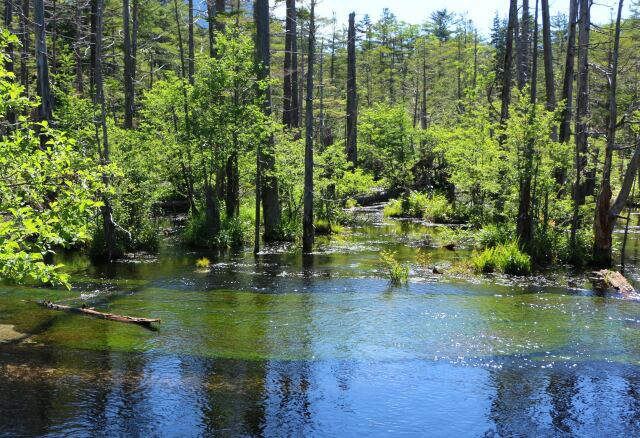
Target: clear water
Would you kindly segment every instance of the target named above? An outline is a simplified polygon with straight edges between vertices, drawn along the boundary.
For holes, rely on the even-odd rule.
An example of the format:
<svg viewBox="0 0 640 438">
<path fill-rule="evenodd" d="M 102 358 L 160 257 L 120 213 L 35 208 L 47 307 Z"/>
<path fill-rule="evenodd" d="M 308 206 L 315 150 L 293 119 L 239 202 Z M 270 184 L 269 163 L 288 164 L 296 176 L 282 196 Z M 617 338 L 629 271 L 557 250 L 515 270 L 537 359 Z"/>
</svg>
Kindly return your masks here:
<svg viewBox="0 0 640 438">
<path fill-rule="evenodd" d="M 158 257 L 140 258 L 96 267 L 80 257 L 66 259 L 77 286 L 72 292 L 8 287 L 0 288 L 0 322 L 28 335 L 24 341 L 0 345 L 0 436 L 189 436 L 208 435 L 238 436 L 640 436 L 640 303 L 609 294 L 601 297 L 587 288 L 568 289 L 565 274 L 552 274 L 525 282 L 499 278 L 473 282 L 444 279 L 414 265 L 410 285 L 394 288 L 384 279 L 378 258 L 381 249 L 396 249 L 401 259 L 414 263 L 417 249 L 437 243 L 439 230 L 412 223 L 374 223 L 322 241 L 318 253 L 305 258 L 290 247 L 270 248 L 256 258 L 248 251 L 203 254 L 186 252 L 169 242 Z M 155 330 L 40 309 L 34 301 L 44 298 L 77 304 L 84 300 L 103 310 L 137 316 L 160 317 L 164 322 Z M 470 253 L 430 248 L 435 263 L 442 266 Z M 215 263 L 209 272 L 198 272 L 194 262 L 205 254 Z M 638 240 L 632 235 L 629 242 L 629 264 L 635 264 Z"/>
</svg>

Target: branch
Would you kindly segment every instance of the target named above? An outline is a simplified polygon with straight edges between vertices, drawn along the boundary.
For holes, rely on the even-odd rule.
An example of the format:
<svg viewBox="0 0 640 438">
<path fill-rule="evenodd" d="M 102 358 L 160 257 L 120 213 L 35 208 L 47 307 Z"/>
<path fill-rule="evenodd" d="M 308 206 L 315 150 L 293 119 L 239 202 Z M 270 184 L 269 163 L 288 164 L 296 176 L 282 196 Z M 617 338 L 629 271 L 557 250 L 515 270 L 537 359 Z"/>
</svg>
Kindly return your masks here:
<svg viewBox="0 0 640 438">
<path fill-rule="evenodd" d="M 638 167 L 640 163 L 640 136 L 638 136 L 636 148 L 626 170 L 623 183 L 620 191 L 616 199 L 609 212 L 612 217 L 616 217 L 619 216 L 625 206 L 631 190 L 632 185 L 637 175 Z"/>
</svg>

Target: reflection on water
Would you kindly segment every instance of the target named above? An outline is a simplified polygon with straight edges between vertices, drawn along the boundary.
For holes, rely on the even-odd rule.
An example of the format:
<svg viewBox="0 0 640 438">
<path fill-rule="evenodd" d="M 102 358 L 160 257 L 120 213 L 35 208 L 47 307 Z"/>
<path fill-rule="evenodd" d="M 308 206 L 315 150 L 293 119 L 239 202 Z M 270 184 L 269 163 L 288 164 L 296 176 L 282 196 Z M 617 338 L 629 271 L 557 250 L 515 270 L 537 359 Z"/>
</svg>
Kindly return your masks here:
<svg viewBox="0 0 640 438">
<path fill-rule="evenodd" d="M 68 435 L 145 436 L 241 435 L 246 436 L 361 436 L 416 435 L 461 436 L 640 435 L 640 303 L 542 283 L 475 284 L 438 280 L 414 271 L 414 280 L 407 287 L 393 288 L 381 276 L 378 255 L 381 249 L 397 250 L 400 258 L 413 263 L 417 248 L 429 246 L 438 236 L 418 224 L 403 223 L 354 228 L 349 234 L 324 241 L 316 254 L 305 258 L 288 248 L 268 250 L 257 258 L 245 251 L 204 254 L 185 252 L 169 244 L 158 257 L 94 267 L 81 257 L 66 259 L 78 286 L 73 292 L 18 288 L 0 289 L 0 322 L 28 335 L 25 342 L 0 345 L 0 436 Z M 31 299 L 44 296 L 77 304 L 79 296 L 102 309 L 125 314 L 163 318 L 159 332 L 37 308 Z M 436 263 L 447 264 L 469 253 L 431 248 Z M 195 259 L 206 254 L 214 263 L 210 272 L 195 272 Z M 630 260 L 635 260 L 638 240 L 631 236 L 628 247 Z"/>
</svg>

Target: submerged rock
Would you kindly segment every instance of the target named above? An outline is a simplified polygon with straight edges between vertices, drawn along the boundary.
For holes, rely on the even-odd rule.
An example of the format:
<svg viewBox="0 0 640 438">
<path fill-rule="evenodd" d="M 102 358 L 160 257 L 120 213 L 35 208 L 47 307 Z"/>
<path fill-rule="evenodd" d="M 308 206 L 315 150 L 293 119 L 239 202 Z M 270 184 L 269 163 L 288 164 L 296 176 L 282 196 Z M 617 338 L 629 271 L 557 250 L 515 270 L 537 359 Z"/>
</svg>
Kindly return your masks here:
<svg viewBox="0 0 640 438">
<path fill-rule="evenodd" d="M 0 324 L 0 343 L 7 343 L 23 339 L 26 335 L 22 333 L 18 332 L 14 330 L 15 325 L 8 325 Z"/>
</svg>

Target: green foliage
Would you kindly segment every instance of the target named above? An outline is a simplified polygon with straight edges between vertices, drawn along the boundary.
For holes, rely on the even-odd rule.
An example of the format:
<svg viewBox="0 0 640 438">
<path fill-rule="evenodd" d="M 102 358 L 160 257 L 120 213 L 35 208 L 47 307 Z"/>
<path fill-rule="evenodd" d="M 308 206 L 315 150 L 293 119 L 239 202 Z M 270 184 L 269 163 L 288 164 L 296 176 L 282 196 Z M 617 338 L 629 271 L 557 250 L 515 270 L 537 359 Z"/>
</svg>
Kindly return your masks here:
<svg viewBox="0 0 640 438">
<path fill-rule="evenodd" d="M 23 88 L 15 83 L 13 74 L 5 70 L 4 59 L 0 59 L 0 129 L 6 133 L 0 136 L 0 264 L 0 278 L 18 283 L 37 282 L 69 286 L 67 276 L 59 270 L 60 266 L 51 266 L 44 259 L 58 248 L 69 248 L 87 241 L 90 236 L 90 219 L 101 205 L 97 195 L 102 191 L 101 173 L 111 172 L 112 168 L 102 167 L 76 151 L 76 142 L 62 132 L 52 129 L 45 123 L 39 124 L 29 121 L 23 114 L 27 113 L 38 104 L 23 97 Z M 12 111 L 17 117 L 17 124 L 8 129 L 5 124 L 7 111 Z M 4 31 L 0 36 L 0 46 L 12 39 Z"/>
<path fill-rule="evenodd" d="M 382 251 L 380 254 L 380 260 L 384 266 L 388 276 L 392 284 L 399 285 L 407 283 L 409 276 L 409 265 L 401 263 L 396 259 L 396 253 L 389 251 Z"/>
<path fill-rule="evenodd" d="M 486 273 L 499 272 L 510 275 L 527 275 L 531 273 L 532 267 L 531 257 L 522 251 L 516 241 L 506 243 L 484 249 L 481 253 L 474 255 L 472 261 L 474 269 L 477 273 Z"/>
<path fill-rule="evenodd" d="M 211 263 L 209 259 L 205 257 L 201 258 L 196 261 L 196 267 L 199 269 L 205 269 L 209 267 Z"/>
<path fill-rule="evenodd" d="M 447 223 L 451 221 L 453 209 L 445 196 L 438 194 L 429 194 L 412 191 L 408 197 L 398 200 L 391 200 L 384 208 L 384 215 L 388 217 L 400 217 L 423 218 L 435 223 Z"/>
</svg>

